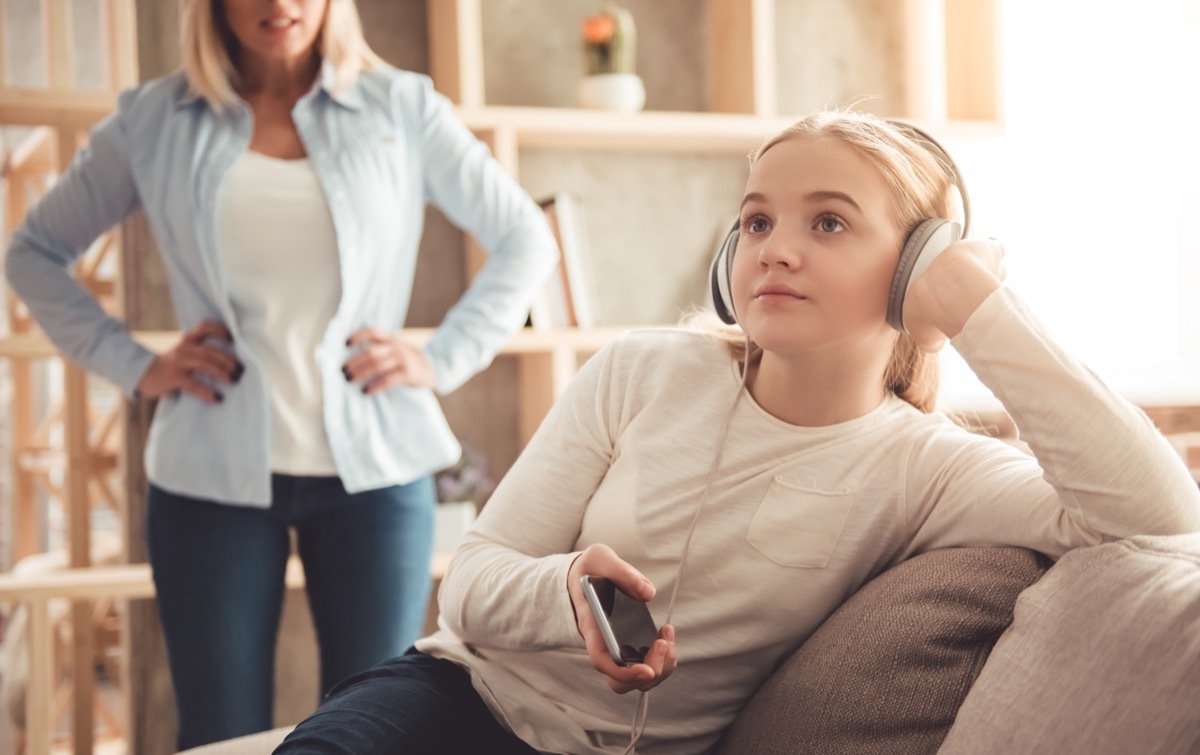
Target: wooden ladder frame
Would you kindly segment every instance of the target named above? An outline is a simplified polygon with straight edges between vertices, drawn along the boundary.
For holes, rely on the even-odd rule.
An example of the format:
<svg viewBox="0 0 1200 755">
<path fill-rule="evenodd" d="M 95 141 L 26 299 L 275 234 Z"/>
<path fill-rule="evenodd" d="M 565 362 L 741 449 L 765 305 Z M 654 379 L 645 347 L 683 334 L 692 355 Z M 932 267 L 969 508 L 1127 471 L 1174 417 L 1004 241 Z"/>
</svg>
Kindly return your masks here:
<svg viewBox="0 0 1200 755">
<path fill-rule="evenodd" d="M 90 565 L 90 515 L 95 501 L 118 509 L 121 503 L 107 478 L 119 471 L 121 450 L 115 433 L 122 404 L 102 418 L 89 408 L 89 383 L 85 372 L 64 360 L 61 407 L 52 407 L 46 418 L 34 416 L 35 361 L 48 358 L 40 349 L 28 349 L 29 342 L 37 340 L 35 325 L 12 295 L 8 309 L 11 337 L 0 339 L 0 357 L 10 360 L 14 446 L 14 556 L 23 557 L 37 551 L 37 485 L 63 505 L 71 565 L 78 570 Z M 86 138 L 87 130 L 114 108 L 117 92 L 138 82 L 135 0 L 96 0 L 101 18 L 102 57 L 106 75 L 106 90 L 83 92 L 75 87 L 72 5 L 64 0 L 40 0 L 46 89 L 34 90 L 8 86 L 5 49 L 0 35 L 0 125 L 35 127 L 32 138 L 12 151 L 2 168 L 9 187 L 8 224 L 15 229 L 35 200 L 51 186 L 54 175 L 64 170 Z M 91 753 L 94 745 L 94 672 L 93 599 L 121 597 L 85 593 L 72 596 L 70 639 L 73 675 L 71 702 L 72 748 L 75 753 Z M 115 231 L 92 247 L 75 272 L 112 312 L 118 309 L 115 247 L 120 241 Z M 34 600 L 30 605 L 30 637 L 48 642 L 53 633 L 45 603 Z M 52 723 L 28 718 L 30 751 L 49 752 Z M 31 689 L 49 683 L 51 670 L 37 667 L 30 679 Z M 11 0 L 0 0 L 0 19 L 7 19 Z M 51 444 L 55 423 L 61 427 L 61 443 Z M 65 483 L 60 488 L 56 480 L 61 475 Z M 44 656 L 30 659 L 41 664 Z"/>
</svg>

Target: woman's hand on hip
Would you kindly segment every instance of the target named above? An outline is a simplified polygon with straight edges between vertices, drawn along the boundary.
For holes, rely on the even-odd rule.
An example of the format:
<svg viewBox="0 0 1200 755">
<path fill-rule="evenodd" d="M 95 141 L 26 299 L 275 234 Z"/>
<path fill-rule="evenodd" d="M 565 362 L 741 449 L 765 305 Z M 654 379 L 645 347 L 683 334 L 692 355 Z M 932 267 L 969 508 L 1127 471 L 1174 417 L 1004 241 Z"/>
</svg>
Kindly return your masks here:
<svg viewBox="0 0 1200 755">
<path fill-rule="evenodd" d="M 362 386 L 362 393 L 369 395 L 398 386 L 430 388 L 435 385 L 434 374 L 423 352 L 398 333 L 387 333 L 374 328 L 364 328 L 354 333 L 347 341 L 347 346 L 358 347 L 358 351 L 343 365 L 343 373 L 348 381 Z"/>
<path fill-rule="evenodd" d="M 1004 246 L 996 239 L 968 239 L 956 242 L 944 250 L 912 284 L 906 295 L 903 306 L 903 318 L 906 328 L 918 347 L 927 352 L 939 351 L 947 339 L 957 335 L 970 317 L 990 294 L 1000 287 L 1005 276 L 1003 264 Z"/>
<path fill-rule="evenodd" d="M 218 382 L 237 383 L 244 371 L 244 366 L 229 349 L 213 343 L 217 341 L 232 345 L 232 335 L 224 325 L 211 320 L 205 320 L 191 330 L 170 350 L 156 357 L 142 376 L 136 388 L 138 395 L 143 398 L 156 398 L 173 393 L 186 393 L 210 404 L 222 402 L 224 395 L 213 385 Z"/>
<path fill-rule="evenodd" d="M 608 545 L 596 544 L 587 547 L 573 562 L 568 572 L 568 591 L 578 630 L 583 638 L 591 665 L 604 676 L 607 684 L 615 693 L 622 694 L 636 690 L 647 691 L 657 686 L 673 673 L 677 665 L 677 659 L 674 627 L 668 624 L 660 628 L 658 637 L 648 651 L 643 662 L 622 666 L 615 663 L 609 653 L 599 627 L 583 592 L 581 580 L 584 575 L 607 578 L 619 589 L 634 598 L 646 602 L 654 598 L 655 586 L 639 571 L 623 560 Z"/>
</svg>

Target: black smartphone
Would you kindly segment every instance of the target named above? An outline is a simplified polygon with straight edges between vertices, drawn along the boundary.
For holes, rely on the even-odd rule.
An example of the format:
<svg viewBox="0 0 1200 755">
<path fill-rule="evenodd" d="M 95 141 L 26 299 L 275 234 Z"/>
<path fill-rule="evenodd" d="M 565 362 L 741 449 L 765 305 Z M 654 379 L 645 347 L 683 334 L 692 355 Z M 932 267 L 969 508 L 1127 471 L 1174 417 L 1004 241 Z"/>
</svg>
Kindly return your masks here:
<svg viewBox="0 0 1200 755">
<path fill-rule="evenodd" d="M 608 579 L 584 575 L 581 579 L 583 591 L 603 636 L 610 655 L 617 665 L 624 666 L 642 662 L 659 633 L 646 603 L 630 597 L 620 590 Z"/>
</svg>

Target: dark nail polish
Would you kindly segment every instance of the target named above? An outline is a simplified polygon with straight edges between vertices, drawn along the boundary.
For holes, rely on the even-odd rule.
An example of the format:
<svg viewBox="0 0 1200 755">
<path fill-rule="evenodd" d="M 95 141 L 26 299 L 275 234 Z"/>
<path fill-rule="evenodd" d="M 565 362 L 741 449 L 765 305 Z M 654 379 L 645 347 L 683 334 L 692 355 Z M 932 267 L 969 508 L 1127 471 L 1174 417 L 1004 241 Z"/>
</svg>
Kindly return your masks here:
<svg viewBox="0 0 1200 755">
<path fill-rule="evenodd" d="M 342 371 L 345 378 L 348 382 L 352 381 L 352 377 L 347 367 L 343 366 Z"/>
<path fill-rule="evenodd" d="M 364 385 L 362 388 L 362 393 L 365 395 L 369 395 L 369 386 Z"/>
<path fill-rule="evenodd" d="M 244 365 L 238 364 L 235 370 L 231 376 L 231 381 L 235 383 L 239 382 L 244 373 Z"/>
<path fill-rule="evenodd" d="M 351 340 L 349 337 L 344 344 L 348 347 L 352 346 Z"/>
<path fill-rule="evenodd" d="M 219 392 L 215 392 L 215 398 L 218 404 L 219 403 L 223 403 L 224 398 L 223 393 Z"/>
</svg>

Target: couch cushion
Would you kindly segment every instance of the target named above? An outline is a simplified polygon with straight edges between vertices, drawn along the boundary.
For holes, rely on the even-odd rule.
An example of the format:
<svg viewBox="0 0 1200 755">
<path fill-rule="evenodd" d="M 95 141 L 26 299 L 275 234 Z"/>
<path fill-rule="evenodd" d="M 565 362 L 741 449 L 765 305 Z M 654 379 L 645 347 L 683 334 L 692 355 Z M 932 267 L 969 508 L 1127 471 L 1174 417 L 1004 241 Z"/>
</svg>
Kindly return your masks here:
<svg viewBox="0 0 1200 755">
<path fill-rule="evenodd" d="M 1140 537 L 1070 552 L 1017 601 L 1013 625 L 999 641 L 991 658 L 963 705 L 941 752 L 974 755 L 1026 752 L 1078 752 L 1099 755 L 1200 752 L 1200 538 L 1199 534 L 1173 537 Z"/>
<path fill-rule="evenodd" d="M 901 563 L 872 580 L 840 607 L 772 676 L 747 704 L 722 742 L 718 755 L 821 753 L 885 754 L 935 753 L 997 638 L 1010 623 L 1016 596 L 1046 570 L 1046 562 L 1031 551 L 1018 548 L 957 548 L 932 551 Z"/>
</svg>

